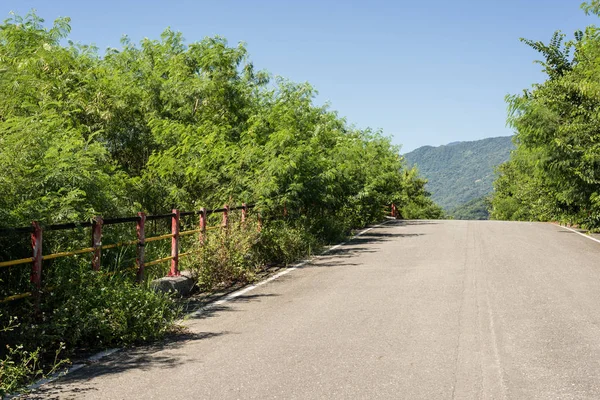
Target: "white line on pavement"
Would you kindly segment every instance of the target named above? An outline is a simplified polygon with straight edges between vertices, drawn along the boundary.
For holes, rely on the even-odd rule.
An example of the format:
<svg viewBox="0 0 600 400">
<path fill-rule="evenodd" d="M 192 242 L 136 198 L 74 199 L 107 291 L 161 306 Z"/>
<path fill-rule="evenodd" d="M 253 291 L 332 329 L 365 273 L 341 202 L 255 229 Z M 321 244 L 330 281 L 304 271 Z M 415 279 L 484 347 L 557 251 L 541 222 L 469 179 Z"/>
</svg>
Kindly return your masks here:
<svg viewBox="0 0 600 400">
<path fill-rule="evenodd" d="M 570 231 L 582 236 L 586 238 L 594 241 L 600 243 L 600 240 L 583 233 L 571 228 L 562 226 L 559 225 L 560 228 L 569 230 Z"/>
<path fill-rule="evenodd" d="M 305 265 L 311 261 L 311 259 L 306 259 L 285 269 L 270 277 L 258 283 L 248 286 L 228 295 L 221 299 L 213 302 L 187 315 L 186 317 L 198 317 L 204 312 L 210 309 L 228 302 L 267 283 L 277 279 L 282 276 L 287 274 Z M 325 251 L 319 255 L 324 255 L 339 248 L 347 243 L 373 229 L 381 226 L 389 222 L 390 219 L 379 224 L 361 231 L 348 240 L 325 250 Z"/>
</svg>

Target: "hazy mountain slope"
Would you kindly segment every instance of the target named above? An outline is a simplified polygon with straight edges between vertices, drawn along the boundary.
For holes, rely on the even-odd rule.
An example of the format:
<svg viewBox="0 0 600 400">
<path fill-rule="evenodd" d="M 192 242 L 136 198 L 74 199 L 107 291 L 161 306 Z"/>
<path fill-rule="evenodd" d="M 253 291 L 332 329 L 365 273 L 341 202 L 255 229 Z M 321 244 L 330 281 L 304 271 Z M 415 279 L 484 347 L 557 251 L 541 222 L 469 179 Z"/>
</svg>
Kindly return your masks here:
<svg viewBox="0 0 600 400">
<path fill-rule="evenodd" d="M 510 137 L 495 137 L 476 141 L 464 142 L 454 142 L 448 145 L 436 147 L 424 146 L 404 155 L 409 166 L 417 165 L 422 176 L 428 180 L 427 188 L 432 194 L 433 200 L 448 212 L 463 204 L 491 193 L 493 189 L 492 184 L 495 178 L 494 171 L 495 167 L 508 160 L 510 152 L 514 147 Z"/>
<path fill-rule="evenodd" d="M 455 219 L 472 220 L 485 220 L 489 219 L 489 212 L 488 210 L 489 206 L 488 202 L 485 197 L 481 197 L 472 200 L 453 209 L 447 213 Z"/>
</svg>

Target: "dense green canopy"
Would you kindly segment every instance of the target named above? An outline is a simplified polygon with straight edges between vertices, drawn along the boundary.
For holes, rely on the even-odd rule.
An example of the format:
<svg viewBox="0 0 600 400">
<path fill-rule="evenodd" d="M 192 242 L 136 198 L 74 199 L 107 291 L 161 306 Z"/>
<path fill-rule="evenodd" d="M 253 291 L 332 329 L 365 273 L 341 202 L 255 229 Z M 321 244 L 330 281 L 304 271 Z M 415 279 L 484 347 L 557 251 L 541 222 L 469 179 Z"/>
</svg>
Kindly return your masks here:
<svg viewBox="0 0 600 400">
<path fill-rule="evenodd" d="M 406 217 L 439 217 L 442 211 L 429 200 L 415 171 L 407 170 L 397 148 L 379 132 L 355 129 L 327 107 L 314 105 L 315 90 L 308 83 L 293 83 L 254 69 L 243 43 L 231 48 L 223 37 L 211 37 L 186 45 L 180 33 L 166 29 L 159 40 L 145 39 L 137 46 L 124 37 L 121 49 L 109 49 L 102 57 L 94 47 L 64 41 L 70 30 L 68 18 L 58 19 L 49 30 L 37 15 L 15 16 L 0 25 L 0 225 L 24 225 L 35 219 L 46 223 L 89 219 L 93 215 L 116 216 L 143 210 L 154 214 L 174 208 L 191 209 L 243 202 L 256 203 L 265 215 L 281 215 L 285 206 L 291 219 L 302 220 L 325 236 L 380 218 L 384 204 L 399 203 Z"/>
<path fill-rule="evenodd" d="M 559 32 L 554 34 L 549 44 L 527 40 L 522 40 L 543 55 L 543 60 L 539 62 L 549 78 L 543 83 L 535 86 L 521 95 L 509 96 L 509 122 L 516 130 L 515 142 L 517 146 L 509 161 L 499 168 L 500 176 L 495 183 L 496 194 L 492 204 L 492 217 L 499 219 L 522 220 L 554 220 L 575 223 L 591 229 L 600 229 L 600 29 L 590 25 L 582 32 L 576 32 L 573 39 L 565 42 L 565 35 Z M 599 15 L 600 1 L 595 0 L 582 6 L 586 12 Z"/>
</svg>

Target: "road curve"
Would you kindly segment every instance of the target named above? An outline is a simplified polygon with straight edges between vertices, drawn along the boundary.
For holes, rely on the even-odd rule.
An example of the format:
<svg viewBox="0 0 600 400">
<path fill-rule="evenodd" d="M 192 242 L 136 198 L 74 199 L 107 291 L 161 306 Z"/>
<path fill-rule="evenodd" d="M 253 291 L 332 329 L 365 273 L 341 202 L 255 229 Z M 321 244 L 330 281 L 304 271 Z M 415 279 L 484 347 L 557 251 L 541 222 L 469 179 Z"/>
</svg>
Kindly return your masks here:
<svg viewBox="0 0 600 400">
<path fill-rule="evenodd" d="M 162 345 L 122 351 L 44 387 L 33 398 L 122 399 L 379 399 L 599 399 L 600 391 L 600 244 L 552 224 L 484 221 L 393 221 L 374 229 L 305 266 L 185 322 L 192 333 Z"/>
</svg>

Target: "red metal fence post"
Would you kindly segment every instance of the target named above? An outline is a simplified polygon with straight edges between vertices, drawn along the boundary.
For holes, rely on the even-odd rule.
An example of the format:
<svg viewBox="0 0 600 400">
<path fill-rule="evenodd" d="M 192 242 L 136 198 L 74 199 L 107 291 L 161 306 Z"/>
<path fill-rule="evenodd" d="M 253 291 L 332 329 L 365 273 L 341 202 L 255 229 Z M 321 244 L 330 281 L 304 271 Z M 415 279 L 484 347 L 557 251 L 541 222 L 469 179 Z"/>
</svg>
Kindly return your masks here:
<svg viewBox="0 0 600 400">
<path fill-rule="evenodd" d="M 241 222 L 243 224 L 245 223 L 247 216 L 248 207 L 247 207 L 246 203 L 242 203 L 242 207 Z"/>
<path fill-rule="evenodd" d="M 180 213 L 178 209 L 173 209 L 172 212 L 174 214 L 172 217 L 172 225 L 171 232 L 173 235 L 172 240 L 171 257 L 173 257 L 171 260 L 171 268 L 169 272 L 168 276 L 179 276 L 180 274 L 178 268 L 178 261 L 179 239 L 179 227 Z"/>
<path fill-rule="evenodd" d="M 103 218 L 99 216 L 94 218 L 92 226 L 92 246 L 94 250 L 92 257 L 92 269 L 96 271 L 100 270 L 101 258 L 102 232 Z"/>
<path fill-rule="evenodd" d="M 396 207 L 394 203 L 392 203 L 391 208 L 391 216 L 394 218 L 396 218 Z"/>
<path fill-rule="evenodd" d="M 32 251 L 33 252 L 32 257 L 33 258 L 32 269 L 30 279 L 31 283 L 35 286 L 36 292 L 36 296 L 38 296 L 41 289 L 42 260 L 42 229 L 38 222 L 34 221 L 32 223 L 33 227 L 33 231 L 31 235 Z"/>
<path fill-rule="evenodd" d="M 223 228 L 227 228 L 228 226 L 228 215 L 229 207 L 228 205 L 224 205 L 223 217 L 222 224 Z"/>
<path fill-rule="evenodd" d="M 144 212 L 138 212 L 139 219 L 136 227 L 138 240 L 137 247 L 137 255 L 136 259 L 137 271 L 137 282 L 140 283 L 143 281 L 144 277 L 145 248 L 145 226 L 146 216 Z"/>
<path fill-rule="evenodd" d="M 207 215 L 206 208 L 202 207 L 200 211 L 199 228 L 200 229 L 199 240 L 200 243 L 204 243 L 206 230 L 206 221 Z"/>
</svg>

